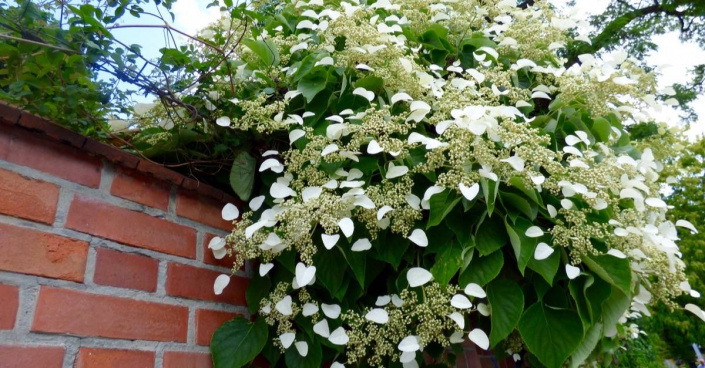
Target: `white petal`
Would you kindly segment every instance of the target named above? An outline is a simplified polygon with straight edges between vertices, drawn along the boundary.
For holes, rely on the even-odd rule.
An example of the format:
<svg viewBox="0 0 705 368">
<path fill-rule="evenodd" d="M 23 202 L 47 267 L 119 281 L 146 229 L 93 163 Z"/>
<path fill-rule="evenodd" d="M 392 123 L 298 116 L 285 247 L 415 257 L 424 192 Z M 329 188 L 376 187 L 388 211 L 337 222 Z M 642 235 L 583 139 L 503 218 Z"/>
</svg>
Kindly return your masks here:
<svg viewBox="0 0 705 368">
<path fill-rule="evenodd" d="M 322 303 L 321 308 L 324 314 L 329 318 L 333 319 L 337 319 L 339 316 L 341 312 L 341 308 L 338 304 L 333 304 L 329 305 L 329 304 Z"/>
<path fill-rule="evenodd" d="M 371 249 L 371 243 L 368 239 L 364 238 L 363 239 L 359 239 L 352 244 L 351 250 L 357 252 L 365 251 Z"/>
<path fill-rule="evenodd" d="M 370 321 L 381 324 L 385 324 L 388 322 L 389 318 L 387 311 L 381 308 L 375 308 L 373 309 L 372 309 L 366 314 L 365 318 Z"/>
<path fill-rule="evenodd" d="M 416 336 L 407 336 L 399 343 L 398 347 L 400 351 L 405 352 L 415 352 L 421 349 L 421 347 L 419 343 L 419 338 Z"/>
<path fill-rule="evenodd" d="M 276 303 L 275 308 L 278 311 L 283 315 L 288 316 L 292 314 L 293 313 L 292 308 L 292 300 L 291 296 L 287 295 L 283 299 Z"/>
<path fill-rule="evenodd" d="M 222 293 L 225 287 L 229 284 L 230 280 L 230 276 L 225 274 L 220 274 L 216 279 L 214 283 L 214 293 L 217 295 L 223 294 Z"/>
<path fill-rule="evenodd" d="M 234 220 L 239 217 L 239 212 L 238 208 L 234 205 L 230 203 L 227 203 L 223 208 L 221 212 L 223 220 L 230 221 Z"/>
<path fill-rule="evenodd" d="M 363 87 L 359 87 L 352 91 L 353 95 L 358 95 L 366 99 L 371 102 L 374 98 L 375 97 L 374 92 L 367 90 Z"/>
<path fill-rule="evenodd" d="M 489 307 L 487 304 L 483 303 L 479 303 L 476 307 L 478 312 L 485 317 L 490 316 L 491 312 Z"/>
<path fill-rule="evenodd" d="M 271 158 L 266 160 L 260 165 L 259 172 L 263 172 L 267 170 L 270 170 L 276 173 L 280 173 L 282 172 L 284 168 L 282 164 L 276 159 L 275 158 Z"/>
<path fill-rule="evenodd" d="M 551 218 L 555 218 L 556 217 L 558 212 L 554 206 L 549 204 L 548 206 L 547 204 L 547 210 Z"/>
<path fill-rule="evenodd" d="M 394 165 L 390 163 L 389 167 L 385 176 L 387 179 L 391 179 L 399 177 L 404 175 L 409 172 L 409 168 L 406 166 L 394 166 Z"/>
<path fill-rule="evenodd" d="M 322 187 L 307 187 L 303 189 L 302 194 L 302 199 L 304 203 L 308 202 L 309 200 L 314 199 L 320 197 L 320 196 L 322 192 Z"/>
<path fill-rule="evenodd" d="M 329 339 L 330 342 L 336 345 L 344 345 L 348 343 L 349 339 L 344 328 L 343 327 L 339 327 L 331 333 Z"/>
<path fill-rule="evenodd" d="M 576 136 L 572 135 L 568 135 L 567 137 L 566 135 L 565 141 L 568 145 L 573 146 L 581 142 L 580 138 L 579 138 Z"/>
<path fill-rule="evenodd" d="M 392 96 L 392 97 L 390 101 L 392 105 L 400 101 L 412 101 L 413 99 L 411 96 L 406 93 L 400 92 Z"/>
<path fill-rule="evenodd" d="M 276 182 L 271 185 L 270 190 L 270 196 L 276 199 L 282 199 L 291 196 L 295 195 L 296 193 L 290 188 L 288 186 L 278 182 Z"/>
<path fill-rule="evenodd" d="M 329 325 L 326 319 L 323 319 L 317 323 L 313 326 L 313 331 L 317 334 L 327 339 L 330 335 Z"/>
<path fill-rule="evenodd" d="M 427 247 L 428 245 L 428 239 L 425 232 L 421 229 L 414 229 L 408 239 L 415 244 L 421 247 Z"/>
<path fill-rule="evenodd" d="M 285 333 L 281 335 L 280 334 L 279 339 L 282 345 L 285 349 L 289 348 L 293 343 L 295 339 L 295 334 L 293 333 Z"/>
<path fill-rule="evenodd" d="M 356 64 L 356 69 L 360 70 L 373 71 L 375 70 L 371 67 L 365 64 L 358 64 L 357 66 Z"/>
<path fill-rule="evenodd" d="M 383 150 L 381 146 L 379 145 L 377 141 L 373 140 L 371 141 L 370 141 L 367 147 L 367 153 L 370 154 L 376 154 L 382 152 L 383 152 Z"/>
<path fill-rule="evenodd" d="M 259 274 L 262 278 L 263 277 L 274 267 L 274 264 L 272 263 L 264 263 L 259 265 Z"/>
<path fill-rule="evenodd" d="M 524 170 L 525 164 L 524 160 L 518 156 L 516 155 L 515 155 L 511 157 L 500 161 L 508 163 L 514 170 L 521 172 Z"/>
<path fill-rule="evenodd" d="M 393 294 L 391 300 L 392 300 L 392 304 L 396 306 L 397 308 L 401 308 L 404 304 L 404 302 L 397 294 Z"/>
<path fill-rule="evenodd" d="M 549 257 L 554 251 L 554 249 L 547 244 L 543 242 L 542 242 L 537 245 L 537 246 L 534 253 L 534 258 L 537 260 L 543 260 Z"/>
<path fill-rule="evenodd" d="M 470 283 L 465 287 L 464 291 L 467 295 L 479 298 L 484 298 L 486 297 L 486 293 L 482 288 L 481 286 L 475 283 Z"/>
<path fill-rule="evenodd" d="M 227 249 L 225 248 L 220 248 L 222 249 L 213 250 L 213 252 L 212 252 L 215 259 L 223 259 L 227 254 Z"/>
<path fill-rule="evenodd" d="M 462 182 L 460 183 L 459 184 L 459 188 L 461 192 L 461 193 L 467 200 L 472 201 L 477 195 L 479 193 L 480 187 L 478 183 L 475 183 L 469 187 L 466 187 Z"/>
<path fill-rule="evenodd" d="M 701 308 L 696 305 L 692 304 L 686 304 L 684 308 L 686 310 L 691 312 L 704 321 L 705 321 L 705 313 Z"/>
<path fill-rule="evenodd" d="M 384 295 L 386 296 L 379 296 L 376 301 L 375 304 L 377 306 L 384 306 L 390 303 L 391 299 L 392 298 L 388 295 Z"/>
<path fill-rule="evenodd" d="M 442 192 L 446 189 L 444 188 L 446 187 L 436 186 L 435 185 L 430 187 L 426 190 L 422 199 L 422 201 L 428 201 L 434 195 Z"/>
<path fill-rule="evenodd" d="M 406 363 L 409 363 L 416 360 L 416 352 L 404 352 L 400 355 L 399 362 L 404 364 Z M 407 367 L 402 367 L 405 368 Z"/>
<path fill-rule="evenodd" d="M 265 196 L 263 195 L 250 199 L 249 206 L 252 211 L 256 211 L 260 208 L 263 203 L 265 199 Z"/>
<path fill-rule="evenodd" d="M 333 362 L 330 367 L 331 368 L 344 368 L 346 367 L 342 364 L 338 362 Z"/>
<path fill-rule="evenodd" d="M 477 328 L 472 330 L 469 334 L 469 339 L 479 347 L 484 350 L 488 350 L 489 348 L 489 339 L 485 332 Z"/>
<path fill-rule="evenodd" d="M 433 278 L 432 274 L 428 271 L 424 269 L 419 267 L 409 269 L 407 273 L 407 281 L 411 287 L 417 287 L 425 284 Z"/>
<path fill-rule="evenodd" d="M 312 303 L 305 303 L 303 307 L 302 314 L 303 316 L 307 317 L 312 315 L 318 312 L 319 310 L 318 306 Z"/>
<path fill-rule="evenodd" d="M 464 329 L 465 325 L 465 320 L 463 316 L 458 312 L 454 312 L 447 316 L 451 319 L 456 322 L 456 323 L 461 330 Z"/>
<path fill-rule="evenodd" d="M 354 224 L 352 220 L 347 217 L 342 219 L 338 222 L 339 226 L 344 235 L 349 238 L 353 234 L 354 230 Z"/>
<path fill-rule="evenodd" d="M 667 208 L 667 204 L 662 199 L 658 198 L 646 198 L 645 201 L 646 204 L 652 207 L 659 208 Z"/>
<path fill-rule="evenodd" d="M 616 249 L 611 249 L 606 253 L 620 259 L 625 259 L 627 258 L 625 254 L 622 252 Z"/>
<path fill-rule="evenodd" d="M 306 357 L 308 353 L 308 346 L 307 342 L 303 341 L 299 341 L 294 344 L 296 349 L 298 352 L 302 357 Z"/>
<path fill-rule="evenodd" d="M 378 221 L 382 219 L 386 213 L 387 213 L 393 210 L 394 209 L 390 206 L 385 205 L 378 210 L 377 215 L 377 219 Z"/>
<path fill-rule="evenodd" d="M 209 243 L 208 248 L 214 250 L 219 250 L 225 247 L 226 243 L 225 239 L 216 236 L 211 239 Z"/>
<path fill-rule="evenodd" d="M 449 339 L 450 343 L 456 344 L 463 343 L 464 341 L 463 332 L 461 331 L 455 331 L 450 337 Z"/>
<path fill-rule="evenodd" d="M 456 308 L 461 309 L 468 309 L 472 307 L 472 304 L 469 299 L 465 296 L 461 294 L 457 294 L 452 297 L 451 301 L 451 305 Z"/>
<path fill-rule="evenodd" d="M 330 235 L 326 234 L 322 234 L 321 236 L 325 248 L 329 250 L 333 248 L 337 243 L 340 238 L 339 234 Z"/>
<path fill-rule="evenodd" d="M 330 144 L 325 147 L 324 148 L 321 153 L 321 156 L 325 156 L 331 153 L 338 151 L 339 147 L 335 144 Z"/>
<path fill-rule="evenodd" d="M 684 220 L 680 219 L 682 220 L 677 220 L 675 224 L 677 226 L 686 228 L 690 230 L 692 234 L 697 234 L 698 232 L 694 225 L 690 222 L 686 220 Z"/>
<path fill-rule="evenodd" d="M 292 130 L 289 134 L 290 144 L 292 144 L 299 139 L 305 136 L 305 131 L 300 129 L 294 129 L 296 130 Z"/>
<path fill-rule="evenodd" d="M 577 278 L 580 274 L 581 271 L 580 268 L 567 264 L 565 266 L 565 270 L 568 277 L 570 280 Z"/>
<path fill-rule="evenodd" d="M 295 270 L 296 280 L 299 285 L 303 286 L 308 285 L 312 281 L 315 276 L 316 270 L 316 266 L 306 266 L 303 262 L 299 262 L 296 266 Z"/>
<path fill-rule="evenodd" d="M 525 234 L 527 237 L 534 238 L 540 237 L 544 235 L 544 232 L 541 228 L 537 226 L 530 226 L 532 227 L 528 228 Z"/>
<path fill-rule="evenodd" d="M 230 126 L 231 122 L 230 118 L 225 116 L 223 116 L 216 119 L 216 124 L 220 126 L 226 127 Z"/>
</svg>

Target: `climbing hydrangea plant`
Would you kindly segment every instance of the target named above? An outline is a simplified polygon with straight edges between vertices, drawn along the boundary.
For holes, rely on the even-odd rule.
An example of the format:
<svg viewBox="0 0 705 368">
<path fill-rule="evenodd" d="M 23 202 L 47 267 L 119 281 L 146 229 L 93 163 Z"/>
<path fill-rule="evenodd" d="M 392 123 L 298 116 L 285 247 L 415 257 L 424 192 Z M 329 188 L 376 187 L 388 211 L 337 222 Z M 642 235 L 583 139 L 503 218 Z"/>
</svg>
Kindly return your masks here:
<svg viewBox="0 0 705 368">
<path fill-rule="evenodd" d="M 662 167 L 649 147 L 638 151 L 631 143 L 624 124 L 652 120 L 650 115 L 658 106 L 654 78 L 620 52 L 604 58 L 582 54 L 580 63 L 566 69 L 560 54 L 568 42 L 590 42 L 573 31 L 577 21 L 557 16 L 544 1 L 522 10 L 514 0 L 327 0 L 285 1 L 253 4 L 261 9 L 239 46 L 236 79 L 221 82 L 229 87 L 211 94 L 217 99 L 230 100 L 233 107 L 219 118 L 217 124 L 270 137 L 273 145 L 256 158 L 260 193 L 255 193 L 232 234 L 209 243 L 216 258 L 233 257 L 235 271 L 251 260 L 255 273 L 247 291 L 248 306 L 257 319 L 228 321 L 214 335 L 212 349 L 216 367 L 243 367 L 261 353 L 273 366 L 300 367 L 342 366 L 389 367 L 452 366 L 460 344 L 468 339 L 481 348 L 550 368 L 579 365 L 597 358 L 621 337 L 636 334 L 627 317 L 649 313 L 648 305 L 655 301 L 667 302 L 689 290 L 677 246 L 678 226 L 694 232 L 696 227 L 685 221 L 671 222 L 666 219 L 667 204 L 659 197 Z M 230 203 L 222 211 L 226 220 L 240 218 L 240 210 Z M 214 286 L 217 294 L 227 287 L 230 275 L 220 275 Z M 686 308 L 703 317 L 701 309 L 690 304 Z M 227 95 L 232 82 L 236 96 Z"/>
</svg>

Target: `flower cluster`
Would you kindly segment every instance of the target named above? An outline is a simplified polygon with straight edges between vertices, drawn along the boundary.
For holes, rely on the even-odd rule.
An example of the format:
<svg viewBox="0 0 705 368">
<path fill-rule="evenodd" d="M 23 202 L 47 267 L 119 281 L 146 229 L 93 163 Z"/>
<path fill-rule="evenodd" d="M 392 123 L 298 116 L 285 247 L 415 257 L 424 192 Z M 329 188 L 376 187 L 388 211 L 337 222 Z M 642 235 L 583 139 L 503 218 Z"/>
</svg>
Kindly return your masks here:
<svg viewBox="0 0 705 368">
<path fill-rule="evenodd" d="M 251 301 L 274 331 L 271 344 L 287 354 L 287 364 L 302 359 L 320 363 L 321 349 L 336 352 L 333 367 L 364 362 L 374 367 L 399 362 L 406 368 L 422 365 L 421 352 L 431 345 L 447 346 L 469 340 L 484 349 L 501 345 L 518 359 L 527 351 L 552 368 L 570 360 L 580 365 L 598 341 L 587 334 L 598 325 L 600 338 L 612 338 L 628 307 L 647 315 L 649 302 L 668 301 L 688 290 L 677 245 L 677 225 L 696 232 L 691 223 L 666 219 L 667 204 L 659 197 L 663 167 L 648 146 L 638 150 L 631 144 L 624 124 L 651 120 L 650 111 L 656 106 L 654 77 L 640 69 L 624 54 L 616 53 L 605 59 L 582 54 L 579 63 L 566 68 L 560 54 L 568 42 L 590 42 L 584 37 L 570 38 L 567 32 L 578 22 L 556 16 L 544 1 L 522 10 L 511 0 L 388 0 L 366 1 L 281 1 L 253 27 L 239 49 L 238 96 L 227 96 L 238 108 L 238 116 L 222 116 L 221 125 L 282 138 L 288 147 L 263 152 L 257 168 L 263 185 L 230 235 L 209 244 L 217 259 L 231 255 L 236 270 L 249 260 L 260 260 L 253 284 L 262 300 Z M 567 335 L 547 349 L 540 331 L 544 327 Z M 241 212 L 232 204 L 223 209 L 223 218 L 235 221 Z M 217 294 L 227 285 L 227 274 L 215 281 Z"/>
</svg>

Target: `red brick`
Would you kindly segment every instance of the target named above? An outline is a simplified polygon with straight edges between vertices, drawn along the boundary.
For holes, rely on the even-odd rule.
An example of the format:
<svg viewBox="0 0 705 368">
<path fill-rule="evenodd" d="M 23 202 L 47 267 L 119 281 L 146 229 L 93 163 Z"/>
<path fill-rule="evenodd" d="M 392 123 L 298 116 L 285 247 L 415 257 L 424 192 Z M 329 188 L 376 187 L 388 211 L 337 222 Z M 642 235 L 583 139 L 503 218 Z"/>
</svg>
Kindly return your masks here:
<svg viewBox="0 0 705 368">
<path fill-rule="evenodd" d="M 0 159 L 4 160 L 7 156 L 9 152 L 10 148 L 10 144 L 15 128 L 11 126 L 3 125 L 5 124 L 0 124 Z"/>
<path fill-rule="evenodd" d="M 0 284 L 0 330 L 8 330 L 14 328 L 19 302 L 19 289 L 15 286 Z"/>
<path fill-rule="evenodd" d="M 191 193 L 180 191 L 177 196 L 176 205 L 176 214 L 181 217 L 187 218 L 213 227 L 229 231 L 233 229 L 233 224 L 228 221 L 222 220 L 222 208 L 226 204 L 208 197 L 196 195 Z M 234 204 L 241 208 L 241 206 L 237 203 Z"/>
<path fill-rule="evenodd" d="M 169 221 L 101 202 L 102 201 L 81 196 L 76 196 L 71 203 L 66 227 L 72 229 L 130 245 L 185 257 L 195 258 L 196 250 L 196 231 L 191 228 L 170 222 Z"/>
<path fill-rule="evenodd" d="M 4 224 L 0 224 L 0 270 L 22 273 L 81 282 L 83 281 L 88 249 L 88 243 L 34 230 Z"/>
<path fill-rule="evenodd" d="M 26 368 L 30 367 L 53 368 L 62 368 L 65 350 L 61 347 L 55 347 L 37 346 L 33 347 L 25 346 L 11 346 L 5 345 L 0 347 L 0 363 L 3 368 Z"/>
<path fill-rule="evenodd" d="M 203 262 L 209 264 L 223 267 L 231 269 L 233 266 L 233 258 L 227 255 L 223 258 L 219 260 L 214 257 L 212 250 L 207 247 L 211 239 L 216 236 L 212 234 L 206 234 L 202 245 L 204 254 Z"/>
<path fill-rule="evenodd" d="M 101 172 L 101 160 L 73 147 L 42 137 L 32 132 L 16 129 L 5 155 L 0 158 L 23 166 L 27 166 L 83 185 L 95 188 L 99 187 Z"/>
<path fill-rule="evenodd" d="M 196 343 L 199 345 L 210 345 L 210 341 L 213 334 L 223 323 L 233 318 L 238 315 L 230 312 L 216 311 L 213 310 L 197 309 L 195 318 L 196 330 Z"/>
<path fill-rule="evenodd" d="M 211 354 L 201 353 L 192 353 L 169 351 L 165 351 L 163 358 L 163 368 L 213 368 Z"/>
<path fill-rule="evenodd" d="M 84 151 L 92 153 L 102 157 L 105 157 L 108 161 L 119 164 L 124 167 L 131 168 L 135 168 L 140 160 L 138 157 L 132 154 L 113 146 L 96 141 L 91 139 L 87 139 L 83 147 Z"/>
<path fill-rule="evenodd" d="M 246 305 L 245 293 L 249 280 L 238 276 L 232 276 L 230 282 L 221 295 L 214 295 L 213 286 L 216 277 L 222 273 L 177 263 L 169 263 L 167 271 L 167 278 L 166 289 L 167 295 L 196 299 L 242 305 Z"/>
<path fill-rule="evenodd" d="M 185 342 L 188 328 L 188 308 L 184 307 L 88 293 L 71 290 L 41 286 L 32 328 L 33 332 L 77 335 L 136 340 L 169 341 Z"/>
<path fill-rule="evenodd" d="M 169 200 L 170 185 L 163 181 L 157 180 L 139 172 L 130 170 L 117 169 L 111 188 L 111 194 L 152 207 L 158 208 L 167 211 Z"/>
<path fill-rule="evenodd" d="M 0 197 L 0 213 L 6 214 L 12 216 L 49 224 L 54 222 L 57 206 L 59 194 L 59 189 L 56 185 L 42 181 L 30 179 L 13 172 L 0 169 L 0 193 L 4 193 Z"/>
<path fill-rule="evenodd" d="M 8 124 L 16 124 L 19 119 L 22 112 L 19 108 L 8 104 L 4 102 L 0 102 L 0 122 Z"/>
<path fill-rule="evenodd" d="M 153 368 L 156 353 L 148 351 L 127 350 L 92 348 L 80 348 L 74 368 L 121 368 L 125 367 L 136 368 Z"/>
<path fill-rule="evenodd" d="M 97 248 L 94 281 L 97 284 L 136 289 L 153 292 L 156 290 L 158 270 L 158 261 L 149 257 L 138 255 L 120 252 L 104 248 Z"/>
<path fill-rule="evenodd" d="M 21 116 L 17 124 L 25 128 L 39 131 L 48 136 L 56 140 L 62 141 L 79 148 L 83 146 L 84 142 L 86 141 L 86 137 L 80 134 L 56 124 L 44 118 L 24 112 Z"/>
<path fill-rule="evenodd" d="M 184 179 L 184 176 L 163 166 L 153 162 L 145 160 L 140 160 L 137 166 L 137 170 L 146 173 L 150 174 L 154 176 L 159 179 L 165 180 L 177 185 L 181 185 Z"/>
</svg>

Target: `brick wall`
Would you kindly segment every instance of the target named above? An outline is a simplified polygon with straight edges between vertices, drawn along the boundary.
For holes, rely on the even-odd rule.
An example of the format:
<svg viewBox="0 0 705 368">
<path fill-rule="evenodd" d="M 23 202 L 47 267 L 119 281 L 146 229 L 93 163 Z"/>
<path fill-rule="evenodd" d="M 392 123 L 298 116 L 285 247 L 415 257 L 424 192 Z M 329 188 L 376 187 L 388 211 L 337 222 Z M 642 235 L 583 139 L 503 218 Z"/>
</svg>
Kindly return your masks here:
<svg viewBox="0 0 705 368">
<path fill-rule="evenodd" d="M 222 322 L 238 314 L 247 314 L 244 295 L 250 269 L 239 270 L 222 296 L 213 295 L 212 283 L 218 274 L 229 273 L 227 261 L 213 259 L 207 248 L 207 242 L 212 236 L 225 234 L 232 225 L 219 219 L 223 204 L 235 200 L 214 189 L 113 148 L 74 134 L 43 120 L 0 104 L 0 368 L 36 367 L 49 368 L 97 367 L 164 368 L 189 367 L 211 367 L 208 345 L 213 331 Z"/>
</svg>

